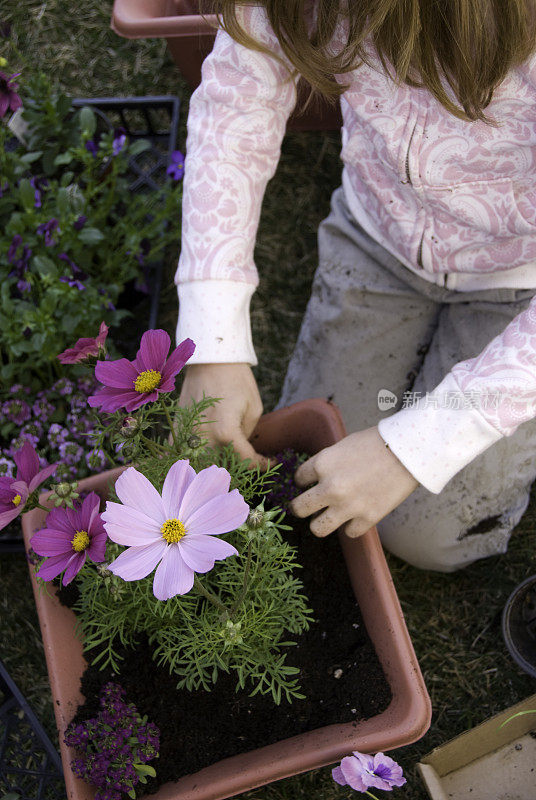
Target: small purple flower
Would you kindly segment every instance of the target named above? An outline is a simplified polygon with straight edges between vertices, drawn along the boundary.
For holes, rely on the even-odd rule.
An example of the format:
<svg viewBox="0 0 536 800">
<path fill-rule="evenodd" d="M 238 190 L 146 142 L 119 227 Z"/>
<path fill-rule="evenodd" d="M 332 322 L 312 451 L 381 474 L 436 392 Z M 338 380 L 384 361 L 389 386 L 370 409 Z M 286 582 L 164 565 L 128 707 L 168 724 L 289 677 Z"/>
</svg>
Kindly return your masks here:
<svg viewBox="0 0 536 800">
<path fill-rule="evenodd" d="M 380 752 L 374 756 L 353 751 L 353 754 L 342 759 L 340 765 L 332 770 L 332 778 L 339 784 L 343 786 L 349 785 L 353 789 L 360 792 L 370 794 L 367 789 L 374 788 L 391 791 L 393 787 L 399 787 L 405 784 L 406 780 L 403 776 L 402 768 L 392 759 Z"/>
<path fill-rule="evenodd" d="M 114 131 L 114 137 L 112 145 L 112 151 L 114 156 L 118 155 L 124 147 L 127 141 L 126 132 L 124 128 L 120 127 Z"/>
<path fill-rule="evenodd" d="M 27 422 L 21 430 L 21 435 L 28 436 L 37 437 L 38 442 L 41 437 L 43 433 L 43 427 L 39 421 L 40 420 L 32 420 L 34 421 Z"/>
<path fill-rule="evenodd" d="M 66 378 L 60 378 L 52 385 L 51 389 L 57 392 L 63 396 L 71 396 L 74 390 L 74 386 L 73 382 Z"/>
<path fill-rule="evenodd" d="M 0 118 L 4 117 L 9 109 L 14 112 L 22 106 L 22 101 L 19 95 L 17 94 L 18 84 L 14 82 L 14 79 L 18 77 L 21 73 L 13 74 L 9 76 L 2 72 L 0 72 Z"/>
<path fill-rule="evenodd" d="M 87 217 L 81 214 L 73 224 L 73 228 L 77 231 L 78 231 L 82 230 L 87 221 Z"/>
<path fill-rule="evenodd" d="M 79 463 L 84 454 L 83 448 L 75 442 L 67 440 L 59 445 L 59 451 L 63 461 L 69 465 L 75 465 Z"/>
<path fill-rule="evenodd" d="M 100 472 L 106 467 L 108 463 L 108 459 L 102 449 L 98 449 L 86 454 L 85 457 L 86 463 L 89 469 L 96 472 Z"/>
<path fill-rule="evenodd" d="M 23 384 L 18 383 L 12 385 L 10 389 L 10 394 L 25 394 L 27 395 L 31 393 L 31 391 L 29 387 L 23 385 Z"/>
<path fill-rule="evenodd" d="M 48 186 L 48 182 L 46 178 L 32 177 L 30 183 L 34 189 L 35 195 L 34 204 L 35 208 L 42 208 L 41 196 L 41 192 L 44 187 Z"/>
<path fill-rule="evenodd" d="M 15 470 L 15 463 L 10 459 L 4 457 L 0 457 L 0 476 L 13 477 Z"/>
<path fill-rule="evenodd" d="M 174 151 L 171 153 L 170 160 L 171 162 L 167 168 L 166 173 L 171 176 L 175 180 L 177 181 L 183 178 L 185 168 L 184 163 L 184 158 L 183 154 L 179 151 Z"/>
<path fill-rule="evenodd" d="M 36 574 L 45 581 L 51 580 L 63 572 L 62 585 L 69 584 L 83 566 L 88 556 L 94 562 L 104 562 L 107 537 L 99 512 L 100 499 L 96 493 L 92 492 L 84 500 L 82 505 L 78 504 L 72 509 L 55 508 L 47 515 L 46 528 L 36 531 L 31 540 L 31 546 L 39 556 L 49 557 Z"/>
<path fill-rule="evenodd" d="M 57 229 L 59 234 L 60 233 L 58 220 L 56 218 L 52 218 L 47 222 L 39 225 L 36 232 L 40 235 L 44 234 L 45 240 L 45 246 L 52 246 L 56 244 L 56 242 L 52 237 L 52 235 Z"/>
<path fill-rule="evenodd" d="M 17 234 L 13 236 L 12 241 L 7 253 L 7 257 L 8 263 L 13 264 L 16 259 L 16 255 L 17 251 L 23 240 L 21 235 Z"/>
<path fill-rule="evenodd" d="M 88 140 L 85 144 L 86 149 L 91 155 L 95 157 L 96 156 L 98 151 L 98 147 L 97 143 L 93 140 Z"/>
<path fill-rule="evenodd" d="M 53 447 L 57 447 L 68 439 L 69 434 L 68 430 L 57 423 L 53 423 L 49 428 L 48 435 L 48 440 L 49 444 Z"/>
<path fill-rule="evenodd" d="M 17 290 L 22 294 L 30 292 L 32 287 L 31 286 L 30 282 L 21 279 L 17 283 Z"/>
<path fill-rule="evenodd" d="M 19 426 L 31 418 L 30 407 L 23 399 L 15 398 L 7 401 L 2 406 L 2 413 L 12 422 Z"/>
<path fill-rule="evenodd" d="M 8 193 L 9 189 L 9 184 L 6 180 L 6 183 L 2 185 L 1 181 L 0 184 L 0 198 L 1 198 L 6 194 Z"/>
<path fill-rule="evenodd" d="M 60 282 L 68 284 L 68 287 L 75 288 L 79 291 L 85 291 L 86 286 L 79 281 L 75 279 L 71 278 L 67 276 L 63 276 L 59 278 Z"/>
<path fill-rule="evenodd" d="M 34 417 L 44 422 L 48 420 L 54 411 L 54 407 L 46 398 L 42 392 L 40 392 L 32 406 L 32 410 Z"/>
</svg>

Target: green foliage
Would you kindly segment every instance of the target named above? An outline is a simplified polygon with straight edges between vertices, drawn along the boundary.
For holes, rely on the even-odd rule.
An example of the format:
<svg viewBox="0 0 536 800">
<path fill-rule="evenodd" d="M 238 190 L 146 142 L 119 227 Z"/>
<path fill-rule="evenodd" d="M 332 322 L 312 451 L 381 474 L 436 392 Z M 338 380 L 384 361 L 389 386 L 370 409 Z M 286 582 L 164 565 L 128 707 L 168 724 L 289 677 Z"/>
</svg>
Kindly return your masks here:
<svg viewBox="0 0 536 800">
<path fill-rule="evenodd" d="M 308 629 L 312 616 L 295 570 L 299 567 L 294 550 L 282 535 L 284 514 L 280 509 L 264 510 L 260 502 L 260 519 L 254 524 L 248 522 L 225 537 L 238 551 L 239 555 L 220 561 L 200 580 L 197 576 L 192 591 L 162 603 L 153 596 L 153 575 L 139 581 L 125 582 L 101 565 L 87 564 L 77 577 L 80 596 L 75 607 L 86 652 L 101 667 L 119 668 L 119 646 L 133 647 L 144 633 L 152 644 L 154 659 L 177 675 L 177 687 L 211 689 L 221 671 L 236 673 L 237 688 L 248 688 L 253 693 L 270 693 L 276 703 L 300 697 L 297 668 L 286 663 L 286 649 L 294 644 L 293 638 Z M 226 468 L 231 475 L 231 489 L 237 488 L 247 502 L 256 504 L 277 478 L 277 464 L 264 473 L 238 458 L 230 446 L 216 452 L 208 447 L 202 437 L 202 416 L 213 400 L 206 399 L 181 409 L 166 395 L 157 402 L 145 405 L 129 418 L 137 421 L 135 432 L 126 440 L 137 467 L 160 492 L 166 475 L 174 461 L 187 455 L 193 468 L 198 471 L 215 463 Z M 117 412 L 110 423 L 102 428 L 103 442 L 110 434 L 119 438 L 124 416 Z M 109 540 L 106 555 L 107 562 L 118 556 L 122 548 Z M 169 443 L 168 415 L 174 419 L 175 441 Z M 155 439 L 146 438 L 149 429 L 155 433 Z"/>
<path fill-rule="evenodd" d="M 36 375 L 46 380 L 63 373 L 55 356 L 82 336 L 95 335 L 102 318 L 111 326 L 117 326 L 128 312 L 115 307 L 126 282 L 141 278 L 141 265 L 146 257 L 159 259 L 170 245 L 178 248 L 181 184 L 168 182 L 160 191 L 141 195 L 130 192 L 126 173 L 129 159 L 150 145 L 144 141 L 120 143 L 111 131 L 98 131 L 95 113 L 88 107 L 75 111 L 68 96 L 56 92 L 45 75 L 30 78 L 21 91 L 24 103 L 22 141 L 15 139 L 6 125 L 0 125 L 0 325 L 3 333 L 0 351 L 0 381 L 6 385 Z"/>
</svg>

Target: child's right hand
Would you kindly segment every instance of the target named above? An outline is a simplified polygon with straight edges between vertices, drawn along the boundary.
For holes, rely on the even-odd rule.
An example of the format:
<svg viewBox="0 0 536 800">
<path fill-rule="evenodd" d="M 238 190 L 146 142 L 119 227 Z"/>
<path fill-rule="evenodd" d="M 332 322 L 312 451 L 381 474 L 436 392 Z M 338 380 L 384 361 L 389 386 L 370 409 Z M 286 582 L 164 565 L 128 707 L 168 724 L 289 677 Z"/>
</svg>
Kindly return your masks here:
<svg viewBox="0 0 536 800">
<path fill-rule="evenodd" d="M 268 467 L 268 459 L 257 453 L 248 441 L 263 411 L 262 403 L 256 382 L 249 364 L 243 363 L 227 363 L 223 364 L 201 364 L 187 366 L 179 401 L 182 407 L 193 400 L 199 401 L 206 397 L 220 398 L 219 402 L 206 411 L 206 419 L 209 424 L 205 425 L 202 432 L 212 446 L 220 446 L 231 442 L 240 458 L 251 459 L 252 464 L 258 464 L 263 468 Z"/>
</svg>

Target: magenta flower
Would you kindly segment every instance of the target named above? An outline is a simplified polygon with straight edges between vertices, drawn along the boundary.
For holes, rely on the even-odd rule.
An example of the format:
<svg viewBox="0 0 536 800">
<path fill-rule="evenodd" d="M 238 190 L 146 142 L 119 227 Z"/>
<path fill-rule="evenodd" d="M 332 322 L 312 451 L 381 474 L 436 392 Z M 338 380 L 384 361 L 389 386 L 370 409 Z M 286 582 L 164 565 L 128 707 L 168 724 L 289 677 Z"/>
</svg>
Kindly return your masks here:
<svg viewBox="0 0 536 800">
<path fill-rule="evenodd" d="M 96 394 L 89 397 L 88 402 L 91 407 L 100 407 L 103 411 L 112 413 L 123 406 L 129 413 L 147 402 L 155 401 L 161 392 L 172 392 L 175 387 L 175 378 L 196 349 L 191 339 L 185 339 L 167 358 L 171 342 L 169 336 L 165 331 L 158 329 L 146 331 L 142 337 L 140 347 L 135 360 L 131 362 L 124 358 L 114 361 L 99 361 L 95 369 L 95 376 L 104 386 Z"/>
<path fill-rule="evenodd" d="M 129 546 L 108 566 L 112 572 L 127 581 L 143 579 L 157 567 L 153 583 L 153 593 L 158 600 L 167 600 L 178 594 L 186 594 L 193 586 L 195 573 L 205 573 L 212 569 L 216 561 L 238 554 L 233 545 L 215 536 L 234 530 L 245 522 L 250 509 L 236 488 L 229 493 L 230 476 L 226 469 L 213 465 L 196 473 L 187 460 L 178 460 L 171 467 L 165 479 L 161 496 L 145 476 L 131 466 L 116 480 L 115 491 L 122 504 L 108 501 L 103 515 L 104 525 L 110 539 L 119 544 Z"/>
<path fill-rule="evenodd" d="M 64 571 L 62 581 L 63 585 L 69 584 L 82 567 L 88 557 L 94 562 L 104 562 L 107 537 L 99 511 L 100 498 L 92 491 L 83 501 L 72 509 L 55 508 L 47 516 L 46 527 L 36 532 L 31 539 L 31 546 L 38 555 L 48 557 L 36 575 L 46 581 L 53 579 Z"/>
<path fill-rule="evenodd" d="M 4 72 L 0 72 L 0 118 L 4 117 L 9 108 L 13 113 L 22 106 L 22 101 L 19 95 L 17 94 L 18 84 L 13 81 L 22 73 L 18 73 L 8 76 Z"/>
<path fill-rule="evenodd" d="M 38 456 L 34 448 L 26 441 L 21 448 L 12 455 L 17 467 L 17 473 L 15 479 L 0 475 L 0 531 L 22 512 L 30 494 L 55 472 L 57 464 L 47 466 L 41 469 Z"/>
<path fill-rule="evenodd" d="M 96 338 L 79 338 L 73 348 L 68 348 L 57 356 L 58 360 L 63 364 L 68 364 L 81 363 L 91 356 L 98 357 L 102 349 L 103 351 L 109 328 L 103 320 L 100 326 L 99 333 Z"/>
<path fill-rule="evenodd" d="M 394 786 L 399 787 L 405 784 L 406 780 L 403 776 L 402 769 L 394 760 L 380 752 L 374 756 L 361 753 L 353 750 L 353 754 L 342 759 L 340 765 L 332 770 L 332 778 L 339 784 L 343 786 L 349 785 L 354 790 L 368 794 L 373 797 L 368 791 L 368 787 L 391 791 Z"/>
</svg>

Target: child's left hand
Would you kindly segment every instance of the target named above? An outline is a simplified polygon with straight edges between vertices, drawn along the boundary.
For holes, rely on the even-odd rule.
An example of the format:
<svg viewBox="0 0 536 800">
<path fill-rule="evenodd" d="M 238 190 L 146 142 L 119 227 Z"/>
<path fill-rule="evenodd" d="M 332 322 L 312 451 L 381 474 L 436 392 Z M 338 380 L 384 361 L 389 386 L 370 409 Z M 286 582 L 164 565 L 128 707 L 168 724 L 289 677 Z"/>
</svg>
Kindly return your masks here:
<svg viewBox="0 0 536 800">
<path fill-rule="evenodd" d="M 295 472 L 295 482 L 300 487 L 312 486 L 295 498 L 290 505 L 292 512 L 299 518 L 317 514 L 310 523 L 310 529 L 316 536 L 324 537 L 346 523 L 345 533 L 354 539 L 366 532 L 410 495 L 420 484 L 390 450 L 378 432 L 377 426 L 348 435 L 334 445 L 324 449 L 303 463 Z"/>
</svg>

